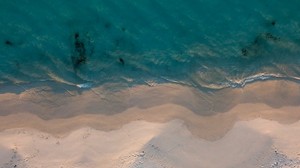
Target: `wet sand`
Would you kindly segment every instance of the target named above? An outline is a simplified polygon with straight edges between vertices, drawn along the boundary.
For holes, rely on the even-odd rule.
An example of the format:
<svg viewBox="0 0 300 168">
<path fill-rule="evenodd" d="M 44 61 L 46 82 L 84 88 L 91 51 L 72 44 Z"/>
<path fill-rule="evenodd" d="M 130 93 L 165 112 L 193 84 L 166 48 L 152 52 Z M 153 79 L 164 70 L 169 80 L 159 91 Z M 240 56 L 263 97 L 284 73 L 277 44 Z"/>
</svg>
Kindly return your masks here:
<svg viewBox="0 0 300 168">
<path fill-rule="evenodd" d="M 6 92 L 2 90 L 0 97 L 1 112 L 0 117 L 0 164 L 3 168 L 16 165 L 20 167 L 150 167 L 270 167 L 299 167 L 300 147 L 300 121 L 300 100 L 300 86 L 296 83 L 285 81 L 266 81 L 249 84 L 245 88 L 225 89 L 217 91 L 200 91 L 189 87 L 172 84 L 165 84 L 150 86 L 138 86 L 113 92 L 101 87 L 83 91 L 74 90 L 64 87 L 57 89 L 51 85 L 35 87 L 13 92 L 11 88 Z"/>
</svg>

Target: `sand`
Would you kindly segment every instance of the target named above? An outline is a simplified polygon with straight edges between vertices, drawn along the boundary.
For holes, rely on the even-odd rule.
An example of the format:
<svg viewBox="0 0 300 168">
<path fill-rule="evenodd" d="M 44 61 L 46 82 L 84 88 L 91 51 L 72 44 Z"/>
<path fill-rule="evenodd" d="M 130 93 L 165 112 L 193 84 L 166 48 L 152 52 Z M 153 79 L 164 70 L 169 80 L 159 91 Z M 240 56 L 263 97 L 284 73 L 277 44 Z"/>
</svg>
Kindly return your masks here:
<svg viewBox="0 0 300 168">
<path fill-rule="evenodd" d="M 125 125 L 120 129 L 112 131 L 106 132 L 87 127 L 82 128 L 72 132 L 67 136 L 60 138 L 54 137 L 50 134 L 40 132 L 36 130 L 28 129 L 16 129 L 3 131 L 0 135 L 1 142 L 0 151 L 0 166 L 5 167 L 35 167 L 111 167 L 117 168 L 126 167 L 138 168 L 136 167 L 155 167 L 159 168 L 168 167 L 180 168 L 185 167 L 201 167 L 205 168 L 212 167 L 218 168 L 231 167 L 300 167 L 299 153 L 300 149 L 299 141 L 300 139 L 299 134 L 300 122 L 289 125 L 283 125 L 276 122 L 262 119 L 256 119 L 248 122 L 243 121 L 237 122 L 234 126 L 225 136 L 218 140 L 214 141 L 209 141 L 193 136 L 181 120 L 173 120 L 163 124 L 153 123 L 142 121 L 136 121 Z"/>
<path fill-rule="evenodd" d="M 180 168 L 184 167 L 195 168 L 201 168 L 280 167 L 300 167 L 300 105 L 300 87 L 295 83 L 284 81 L 266 81 L 248 85 L 244 88 L 226 89 L 215 92 L 209 91 L 199 91 L 189 87 L 172 84 L 163 84 L 150 86 L 138 86 L 115 92 L 108 91 L 100 87 L 80 92 L 64 88 L 60 92 L 53 91 L 52 86 L 43 86 L 31 88 L 27 88 L 23 91 L 7 92 L 0 94 L 1 111 L 0 116 L 0 167 L 103 167 L 122 168 L 129 167 L 134 168 L 167 167 Z"/>
</svg>

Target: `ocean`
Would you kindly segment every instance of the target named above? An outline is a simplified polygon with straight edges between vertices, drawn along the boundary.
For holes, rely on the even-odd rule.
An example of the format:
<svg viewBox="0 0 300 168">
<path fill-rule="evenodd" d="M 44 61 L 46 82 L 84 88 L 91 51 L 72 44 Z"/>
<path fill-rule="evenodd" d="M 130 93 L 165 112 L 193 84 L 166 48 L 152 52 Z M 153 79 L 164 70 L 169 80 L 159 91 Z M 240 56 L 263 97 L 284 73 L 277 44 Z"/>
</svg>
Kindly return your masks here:
<svg viewBox="0 0 300 168">
<path fill-rule="evenodd" d="M 54 82 L 84 88 L 90 88 L 105 85 L 111 85 L 115 89 L 140 85 L 147 85 L 151 86 L 162 83 L 172 83 L 189 86 L 204 90 L 208 89 L 215 90 L 231 87 L 244 87 L 246 84 L 264 80 L 288 80 L 296 82 L 300 82 L 300 0 L 247 0 L 243 1 L 231 0 L 143 0 L 139 1 L 83 0 L 64 1 L 60 0 L 0 0 L 0 86 Z"/>
</svg>

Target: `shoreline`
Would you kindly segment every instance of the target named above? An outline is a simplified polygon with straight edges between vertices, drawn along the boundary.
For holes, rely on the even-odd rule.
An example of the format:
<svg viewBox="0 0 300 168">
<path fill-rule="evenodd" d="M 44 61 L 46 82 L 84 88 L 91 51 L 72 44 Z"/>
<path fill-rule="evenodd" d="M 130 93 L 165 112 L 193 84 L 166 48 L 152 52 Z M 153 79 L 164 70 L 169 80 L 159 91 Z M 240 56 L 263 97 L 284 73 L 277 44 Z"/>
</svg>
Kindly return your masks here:
<svg viewBox="0 0 300 168">
<path fill-rule="evenodd" d="M 237 122 L 242 121 L 251 121 L 259 118 L 271 121 L 275 121 L 281 124 L 287 125 L 295 123 L 300 120 L 300 114 L 298 113 L 300 107 L 286 107 L 279 109 L 274 109 L 263 104 L 241 104 L 235 107 L 231 110 L 225 113 L 221 113 L 210 116 L 200 116 L 181 106 L 170 104 L 159 106 L 147 109 L 132 108 L 118 114 L 112 115 L 88 114 L 79 115 L 71 118 L 62 118 L 58 119 L 44 120 L 30 113 L 23 113 L 4 116 L 0 116 L 0 131 L 3 131 L 11 129 L 25 128 L 34 129 L 51 134 L 57 137 L 62 137 L 67 135 L 73 131 L 85 127 L 89 127 L 101 131 L 111 131 L 120 129 L 122 126 L 135 121 L 145 121 L 155 123 L 165 123 L 177 119 L 182 120 L 187 125 L 187 129 L 196 137 L 212 141 L 217 140 L 225 136 L 228 131 L 232 129 L 233 125 Z M 241 111 L 244 109 L 252 109 L 255 111 Z"/>
<path fill-rule="evenodd" d="M 138 107 L 143 109 L 157 106 L 165 104 L 174 104 L 182 106 L 201 116 L 208 116 L 229 111 L 239 104 L 252 103 L 258 103 L 265 104 L 276 109 L 286 106 L 299 106 L 300 93 L 300 84 L 288 81 L 277 80 L 279 81 L 264 81 L 251 84 L 243 88 L 230 88 L 214 91 L 203 91 L 190 87 L 173 84 L 158 84 L 153 86 L 141 85 L 133 87 L 129 87 L 118 91 L 110 91 L 108 86 L 104 86 L 90 89 L 79 89 L 71 90 L 75 87 L 65 88 L 60 84 L 38 85 L 33 88 L 23 88 L 22 93 L 19 87 L 6 87 L 2 88 L 2 92 L 0 95 L 0 104 L 2 108 L 0 112 L 0 116 L 18 113 L 28 112 L 36 115 L 45 120 L 60 118 L 66 118 L 73 117 L 79 114 L 98 114 L 113 115 L 124 111 L 129 108 Z M 80 103 L 81 107 L 72 109 L 72 105 L 76 105 L 76 103 Z M 13 91 L 17 88 L 20 91 Z M 42 111 L 48 111 L 44 114 Z"/>
<path fill-rule="evenodd" d="M 88 126 L 99 130 L 108 131 L 121 128 L 125 124 L 138 120 L 143 120 L 151 122 L 162 123 L 177 119 L 183 120 L 187 125 L 189 130 L 194 134 L 201 138 L 213 140 L 221 137 L 225 135 L 227 131 L 231 129 L 235 122 L 242 121 L 252 120 L 256 118 L 262 118 L 288 124 L 300 120 L 300 102 L 300 85 L 296 83 L 284 81 L 267 81 L 253 84 L 241 89 L 226 89 L 215 92 L 204 93 L 192 88 L 171 84 L 158 85 L 153 87 L 143 86 L 139 86 L 112 93 L 102 88 L 96 88 L 84 91 L 73 96 L 68 95 L 68 93 L 53 93 L 51 89 L 44 87 L 31 89 L 18 94 L 0 94 L 0 104 L 1 108 L 0 119 L 0 131 L 13 128 L 25 127 L 37 129 L 59 136 L 81 127 Z M 204 128 L 211 130 L 209 133 Z"/>
<path fill-rule="evenodd" d="M 283 81 L 267 81 L 253 84 L 241 89 L 226 89 L 215 92 L 203 92 L 187 87 L 171 84 L 151 86 L 139 86 L 115 92 L 109 92 L 101 87 L 80 92 L 70 92 L 55 93 L 48 87 L 38 87 L 16 94 L 10 93 L 0 94 L 0 104 L 1 108 L 0 119 L 0 167 L 53 167 L 103 167 L 108 168 L 167 167 L 171 168 L 192 167 L 213 167 L 217 168 L 230 167 L 295 167 L 300 166 L 300 134 L 300 103 L 300 84 Z"/>
</svg>

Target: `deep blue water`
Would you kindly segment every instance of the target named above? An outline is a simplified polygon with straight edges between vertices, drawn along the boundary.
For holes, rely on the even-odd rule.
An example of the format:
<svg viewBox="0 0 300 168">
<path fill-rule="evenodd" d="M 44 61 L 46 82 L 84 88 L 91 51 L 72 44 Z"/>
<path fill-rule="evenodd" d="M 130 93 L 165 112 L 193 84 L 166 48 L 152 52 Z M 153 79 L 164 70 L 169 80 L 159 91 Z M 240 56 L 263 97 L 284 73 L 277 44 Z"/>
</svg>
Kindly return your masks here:
<svg viewBox="0 0 300 168">
<path fill-rule="evenodd" d="M 0 85 L 41 82 L 39 81 L 55 81 L 71 85 L 89 84 L 87 86 L 94 86 L 111 83 L 127 86 L 142 84 L 171 82 L 194 86 L 200 88 L 208 88 L 241 87 L 250 82 L 271 79 L 283 79 L 296 81 L 300 80 L 300 0 L 246 0 L 242 1 L 234 0 L 146 0 L 134 1 L 126 0 L 120 1 L 102 0 L 0 0 Z"/>
</svg>

